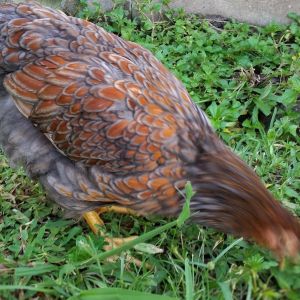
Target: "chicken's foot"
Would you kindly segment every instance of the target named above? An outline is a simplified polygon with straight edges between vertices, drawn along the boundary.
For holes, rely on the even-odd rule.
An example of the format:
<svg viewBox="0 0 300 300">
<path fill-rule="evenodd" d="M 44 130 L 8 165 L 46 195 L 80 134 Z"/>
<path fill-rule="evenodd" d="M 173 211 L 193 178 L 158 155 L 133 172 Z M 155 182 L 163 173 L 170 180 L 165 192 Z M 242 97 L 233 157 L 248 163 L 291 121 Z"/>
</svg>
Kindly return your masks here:
<svg viewBox="0 0 300 300">
<path fill-rule="evenodd" d="M 85 220 L 91 229 L 95 234 L 98 234 L 103 237 L 107 244 L 103 247 L 105 251 L 108 251 L 121 246 L 121 245 L 133 240 L 138 236 L 133 236 L 126 238 L 119 238 L 107 237 L 105 233 L 100 229 L 104 224 L 103 220 L 98 215 L 107 212 L 114 212 L 124 214 L 130 214 L 137 215 L 137 213 L 130 209 L 123 208 L 121 207 L 111 206 L 107 207 L 100 208 L 96 210 L 87 212 L 83 214 Z M 142 266 L 142 262 L 130 256 L 127 256 L 127 261 L 133 263 L 138 266 Z M 116 260 L 116 257 L 113 257 L 112 260 Z"/>
</svg>

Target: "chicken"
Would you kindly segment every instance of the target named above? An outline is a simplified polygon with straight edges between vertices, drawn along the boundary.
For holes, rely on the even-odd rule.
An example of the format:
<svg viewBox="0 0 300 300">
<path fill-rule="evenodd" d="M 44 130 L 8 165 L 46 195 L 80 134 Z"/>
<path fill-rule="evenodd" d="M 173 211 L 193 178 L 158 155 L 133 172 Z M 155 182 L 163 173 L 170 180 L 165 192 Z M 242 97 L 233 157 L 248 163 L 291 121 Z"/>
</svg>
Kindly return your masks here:
<svg viewBox="0 0 300 300">
<path fill-rule="evenodd" d="M 29 175 L 41 182 L 49 197 L 71 213 L 84 215 L 93 230 L 101 221 L 94 210 L 111 205 L 135 211 L 142 215 L 155 214 L 163 216 L 175 216 L 179 214 L 185 200 L 180 192 L 189 180 L 196 192 L 191 201 L 192 220 L 197 223 L 252 240 L 269 249 L 280 259 L 286 256 L 296 257 L 300 248 L 300 228 L 298 220 L 275 200 L 254 172 L 217 137 L 205 113 L 193 103 L 182 83 L 173 75 L 147 50 L 132 42 L 126 41 L 85 20 L 67 16 L 61 12 L 33 3 L 29 4 L 0 4 L 0 77 L 3 87 L 0 96 L 0 143 L 13 164 L 24 164 Z"/>
</svg>

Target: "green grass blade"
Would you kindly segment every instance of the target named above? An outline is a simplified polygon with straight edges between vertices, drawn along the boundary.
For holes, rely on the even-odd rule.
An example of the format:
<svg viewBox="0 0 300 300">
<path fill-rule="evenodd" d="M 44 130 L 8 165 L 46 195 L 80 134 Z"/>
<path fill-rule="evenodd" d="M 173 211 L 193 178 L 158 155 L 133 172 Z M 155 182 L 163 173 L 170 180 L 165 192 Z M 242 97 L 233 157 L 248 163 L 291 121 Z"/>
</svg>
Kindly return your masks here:
<svg viewBox="0 0 300 300">
<path fill-rule="evenodd" d="M 187 182 L 185 186 L 185 194 L 186 200 L 182 210 L 177 220 L 177 224 L 180 228 L 184 223 L 190 216 L 190 203 L 192 196 L 193 198 L 194 193 L 192 189 L 192 186 L 190 182 Z"/>
<path fill-rule="evenodd" d="M 94 289 L 86 291 L 81 292 L 79 295 L 68 299 L 71 300 L 99 300 L 97 299 L 106 300 L 161 300 L 176 300 L 176 298 L 168 297 L 170 296 L 159 295 L 130 290 L 119 288 L 96 288 L 98 289 Z"/>
<path fill-rule="evenodd" d="M 230 250 L 242 241 L 243 241 L 243 238 L 240 238 L 236 240 L 227 247 L 213 260 L 214 264 L 216 264 L 219 259 L 220 259 Z"/>
<path fill-rule="evenodd" d="M 232 300 L 233 298 L 232 299 L 232 294 L 230 289 L 229 282 L 218 282 L 218 284 L 220 287 L 221 288 L 224 299 L 225 300 Z"/>
<path fill-rule="evenodd" d="M 187 257 L 185 260 L 185 277 L 186 295 L 186 300 L 193 300 L 194 290 L 194 286 L 192 272 L 189 260 Z"/>
<path fill-rule="evenodd" d="M 252 298 L 252 289 L 253 289 L 251 277 L 248 281 L 248 288 L 247 293 L 246 300 L 251 300 Z"/>
<path fill-rule="evenodd" d="M 58 271 L 59 269 L 59 267 L 51 264 L 38 264 L 31 267 L 20 267 L 15 269 L 15 275 L 18 276 L 34 276 L 44 274 L 49 272 Z"/>
<path fill-rule="evenodd" d="M 6 291 L 10 290 L 14 291 L 19 290 L 26 290 L 39 292 L 50 293 L 53 291 L 50 289 L 46 289 L 32 286 L 18 285 L 0 285 L 0 291 Z"/>
</svg>

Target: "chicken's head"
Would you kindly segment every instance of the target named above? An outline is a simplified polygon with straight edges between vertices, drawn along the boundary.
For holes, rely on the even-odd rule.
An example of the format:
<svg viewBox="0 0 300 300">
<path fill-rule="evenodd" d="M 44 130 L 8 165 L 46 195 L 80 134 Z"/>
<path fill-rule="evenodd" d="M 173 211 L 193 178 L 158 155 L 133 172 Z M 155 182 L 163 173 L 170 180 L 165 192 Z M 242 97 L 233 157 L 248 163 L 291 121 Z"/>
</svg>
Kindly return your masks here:
<svg viewBox="0 0 300 300">
<path fill-rule="evenodd" d="M 199 147 L 199 154 L 195 163 L 187 168 L 188 176 L 196 193 L 191 201 L 191 210 L 195 221 L 202 225 L 212 227 L 218 230 L 240 236 L 253 241 L 271 250 L 280 260 L 285 257 L 289 257 L 296 258 L 300 249 L 300 223 L 293 215 L 280 205 L 266 188 L 257 175 L 236 155 L 222 143 L 214 133 L 210 133 L 206 141 L 202 141 Z"/>
</svg>

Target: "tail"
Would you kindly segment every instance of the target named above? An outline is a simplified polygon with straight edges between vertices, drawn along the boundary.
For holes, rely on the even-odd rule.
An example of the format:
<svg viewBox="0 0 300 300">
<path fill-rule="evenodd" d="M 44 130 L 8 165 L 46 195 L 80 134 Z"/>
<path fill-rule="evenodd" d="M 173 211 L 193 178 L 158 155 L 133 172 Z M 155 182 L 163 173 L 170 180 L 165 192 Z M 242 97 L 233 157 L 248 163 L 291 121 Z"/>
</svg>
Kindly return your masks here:
<svg viewBox="0 0 300 300">
<path fill-rule="evenodd" d="M 27 173 L 33 178 L 45 178 L 51 174 L 51 167 L 58 158 L 58 153 L 53 151 L 53 147 L 46 138 L 45 139 L 38 129 L 33 126 L 32 123 L 21 115 L 3 86 L 3 81 L 6 74 L 12 72 L 20 67 L 20 60 L 17 58 L 24 55 L 17 52 L 19 50 L 11 45 L 6 45 L 12 30 L 16 32 L 16 28 L 10 30 L 10 23 L 14 20 L 20 19 L 21 16 L 17 4 L 1 4 L 0 7 L 0 95 L 0 145 L 9 158 L 11 167 L 24 166 Z M 33 18 L 30 14 L 27 18 Z"/>
<path fill-rule="evenodd" d="M 60 205 L 77 214 L 90 210 L 100 204 L 82 200 L 84 192 L 81 188 L 84 186 L 91 189 L 96 189 L 92 182 L 88 181 L 86 174 L 87 170 L 75 164 L 58 151 L 39 129 L 34 126 L 31 121 L 27 119 L 20 113 L 11 97 L 7 94 L 3 86 L 3 81 L 6 74 L 13 72 L 21 68 L 29 62 L 38 58 L 43 55 L 36 46 L 38 42 L 43 42 L 45 38 L 55 34 L 55 28 L 49 31 L 47 27 L 47 22 L 57 22 L 61 24 L 68 21 L 68 17 L 63 13 L 50 8 L 46 8 L 37 3 L 22 4 L 0 4 L 0 125 L 0 145 L 10 160 L 11 166 L 23 166 L 29 176 L 40 181 L 47 193 L 48 197 L 56 202 Z M 38 20 L 43 18 L 43 23 Z"/>
<path fill-rule="evenodd" d="M 44 52 L 39 50 L 42 43 L 45 43 L 45 39 L 50 38 L 56 33 L 51 24 L 57 22 L 60 24 L 68 23 L 69 19 L 63 12 L 44 7 L 35 2 L 26 4 L 22 3 L 18 4 L 14 3 L 8 4 L 0 4 L 0 74 L 12 72 L 18 69 L 34 59 L 43 56 Z M 40 22 L 39 19 L 43 19 L 44 20 Z"/>
<path fill-rule="evenodd" d="M 63 207 L 71 211 L 76 215 L 100 206 L 98 202 L 93 202 L 85 201 L 80 198 L 82 194 L 82 184 L 89 188 L 95 188 L 91 182 L 87 180 L 86 170 L 68 159 L 60 153 L 57 150 L 47 138 L 28 120 L 18 111 L 10 97 L 5 91 L 0 89 L 0 145 L 9 159 L 12 167 L 23 166 L 30 177 L 39 180 L 43 186 L 49 198 L 53 200 Z"/>
</svg>

